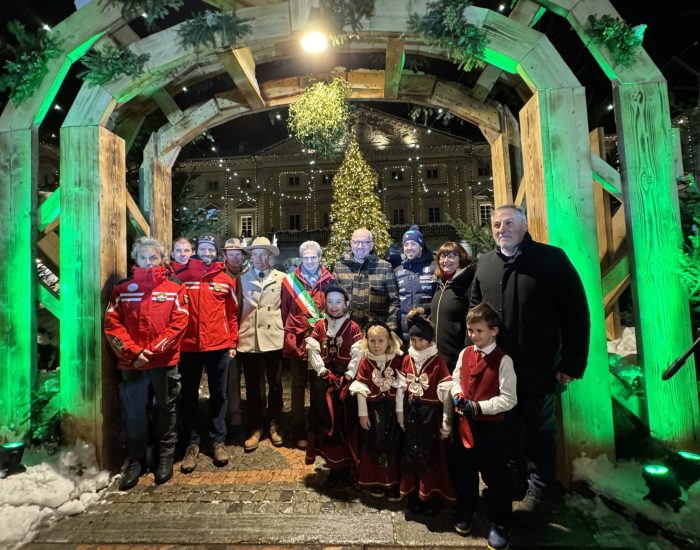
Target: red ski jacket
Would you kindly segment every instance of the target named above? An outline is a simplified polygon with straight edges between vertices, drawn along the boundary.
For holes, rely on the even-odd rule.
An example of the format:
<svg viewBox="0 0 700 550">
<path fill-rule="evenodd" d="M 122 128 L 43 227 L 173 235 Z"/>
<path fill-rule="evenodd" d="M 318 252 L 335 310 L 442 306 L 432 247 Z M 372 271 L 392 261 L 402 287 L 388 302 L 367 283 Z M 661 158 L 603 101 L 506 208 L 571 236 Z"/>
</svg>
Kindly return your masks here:
<svg viewBox="0 0 700 550">
<path fill-rule="evenodd" d="M 187 297 L 185 287 L 178 282 L 169 278 L 169 273 L 165 265 L 147 269 L 134 267 L 131 276 L 115 285 L 105 316 L 103 332 L 119 360 L 118 368 L 127 370 L 139 370 L 177 365 L 179 358 L 179 345 L 188 323 Z M 143 350 L 149 350 L 154 354 L 149 362 L 137 369 L 132 364 Z"/>
<path fill-rule="evenodd" d="M 218 350 L 226 348 L 236 348 L 238 341 L 238 307 L 236 295 L 236 282 L 224 271 L 224 263 L 214 262 L 208 267 L 196 258 L 191 258 L 185 268 L 171 261 L 175 276 L 182 279 L 189 297 L 189 323 L 181 345 L 181 352 L 198 352 Z"/>
</svg>

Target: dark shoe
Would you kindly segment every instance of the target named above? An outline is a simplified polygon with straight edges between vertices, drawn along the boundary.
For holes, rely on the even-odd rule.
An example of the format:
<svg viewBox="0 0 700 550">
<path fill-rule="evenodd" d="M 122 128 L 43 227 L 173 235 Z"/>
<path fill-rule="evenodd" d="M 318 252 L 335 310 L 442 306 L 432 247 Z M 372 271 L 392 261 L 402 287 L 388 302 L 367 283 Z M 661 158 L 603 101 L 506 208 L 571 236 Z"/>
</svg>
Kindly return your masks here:
<svg viewBox="0 0 700 550">
<path fill-rule="evenodd" d="M 338 486 L 341 482 L 341 472 L 338 470 L 330 470 L 326 483 L 328 487 L 332 487 L 333 488 Z"/>
<path fill-rule="evenodd" d="M 308 446 L 308 442 L 306 438 L 299 438 L 296 443 L 296 447 L 301 450 L 306 450 Z"/>
<path fill-rule="evenodd" d="M 509 538 L 508 531 L 505 527 L 494 524 L 491 524 L 487 538 L 487 547 L 491 550 L 507 550 L 509 546 Z"/>
<path fill-rule="evenodd" d="M 528 526 L 535 525 L 541 523 L 546 513 L 544 500 L 530 492 L 528 492 L 524 499 L 515 505 L 513 513 L 514 516 L 521 525 Z"/>
<path fill-rule="evenodd" d="M 436 511 L 434 505 L 431 501 L 432 500 L 426 500 L 428 501 L 423 501 L 421 504 L 421 513 L 427 517 L 431 517 L 435 515 Z"/>
<path fill-rule="evenodd" d="M 408 501 L 408 507 L 409 511 L 416 513 L 420 513 L 422 509 L 422 502 L 418 496 L 417 492 L 410 494 Z"/>
<path fill-rule="evenodd" d="M 456 511 L 453 514 L 453 528 L 459 535 L 464 536 L 468 535 L 471 531 L 472 527 L 472 519 L 473 515 L 465 515 L 460 512 Z"/>
<path fill-rule="evenodd" d="M 262 433 L 262 429 L 257 429 L 252 431 L 250 437 L 245 441 L 244 445 L 244 449 L 246 452 L 250 452 L 254 451 L 258 447 Z"/>
<path fill-rule="evenodd" d="M 165 483 L 173 477 L 173 456 L 167 456 L 165 457 L 161 457 L 158 465 L 154 475 L 156 485 Z"/>
<path fill-rule="evenodd" d="M 190 473 L 195 470 L 197 464 L 197 460 L 199 453 L 199 446 L 195 444 L 190 444 L 187 448 L 183 459 L 180 468 L 182 473 Z"/>
<path fill-rule="evenodd" d="M 401 500 L 399 485 L 392 485 L 387 492 L 387 500 L 390 502 L 397 502 Z"/>
<path fill-rule="evenodd" d="M 119 486 L 119 491 L 125 491 L 130 489 L 137 485 L 139 478 L 144 472 L 144 465 L 143 461 L 137 460 L 130 460 L 122 476 Z"/>
<path fill-rule="evenodd" d="M 382 487 L 373 487 L 369 489 L 369 495 L 374 498 L 384 498 L 385 494 L 386 494 L 384 488 Z"/>
<path fill-rule="evenodd" d="M 277 422 L 275 421 L 271 421 L 269 429 L 270 435 L 270 439 L 272 444 L 277 447 L 281 446 L 283 443 L 283 438 Z"/>
<path fill-rule="evenodd" d="M 227 465 L 229 461 L 230 456 L 223 442 L 218 442 L 213 444 L 213 462 L 215 466 L 219 467 Z"/>
</svg>

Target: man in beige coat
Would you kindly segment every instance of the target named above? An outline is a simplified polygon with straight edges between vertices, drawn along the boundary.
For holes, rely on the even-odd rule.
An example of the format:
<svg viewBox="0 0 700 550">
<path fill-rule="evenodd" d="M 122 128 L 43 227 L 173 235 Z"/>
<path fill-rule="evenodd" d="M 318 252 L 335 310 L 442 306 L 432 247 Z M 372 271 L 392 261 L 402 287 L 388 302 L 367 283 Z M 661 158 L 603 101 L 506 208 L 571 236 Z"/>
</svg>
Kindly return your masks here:
<svg viewBox="0 0 700 550">
<path fill-rule="evenodd" d="M 243 447 L 249 452 L 256 449 L 262 436 L 264 406 L 262 402 L 261 387 L 263 372 L 267 381 L 268 392 L 267 415 L 271 443 L 276 446 L 282 445 L 283 439 L 279 427 L 279 421 L 282 410 L 281 354 L 283 345 L 284 333 L 281 311 L 281 288 L 285 274 L 269 266 L 271 258 L 279 254 L 279 249 L 264 237 L 257 237 L 250 246 L 244 248 L 250 255 L 250 268 L 240 276 L 243 292 L 243 304 L 239 327 L 238 356 L 242 366 L 246 385 L 247 408 L 250 431 L 250 435 Z"/>
</svg>

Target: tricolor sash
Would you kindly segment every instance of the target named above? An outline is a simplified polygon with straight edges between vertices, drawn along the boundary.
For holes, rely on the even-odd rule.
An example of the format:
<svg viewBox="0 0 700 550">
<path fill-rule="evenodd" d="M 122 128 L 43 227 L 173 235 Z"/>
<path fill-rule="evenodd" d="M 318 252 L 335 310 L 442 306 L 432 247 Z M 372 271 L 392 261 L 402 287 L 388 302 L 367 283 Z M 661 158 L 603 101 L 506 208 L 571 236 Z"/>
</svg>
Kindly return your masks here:
<svg viewBox="0 0 700 550">
<path fill-rule="evenodd" d="M 294 273 L 288 273 L 283 281 L 283 286 L 291 293 L 300 309 L 308 318 L 309 323 L 312 327 L 322 316 L 313 299 L 304 286 Z"/>
</svg>

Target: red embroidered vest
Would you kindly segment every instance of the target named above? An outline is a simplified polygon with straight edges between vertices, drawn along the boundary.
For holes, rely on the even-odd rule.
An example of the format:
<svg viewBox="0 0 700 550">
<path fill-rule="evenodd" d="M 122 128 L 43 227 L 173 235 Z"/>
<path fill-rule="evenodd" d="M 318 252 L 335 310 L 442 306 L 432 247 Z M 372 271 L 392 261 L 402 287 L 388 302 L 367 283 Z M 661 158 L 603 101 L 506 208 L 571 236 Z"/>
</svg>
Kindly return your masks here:
<svg viewBox="0 0 700 550">
<path fill-rule="evenodd" d="M 505 354 L 500 348 L 496 347 L 492 352 L 485 356 L 472 345 L 463 352 L 460 384 L 465 399 L 473 401 L 483 401 L 499 395 L 499 369 L 501 360 Z M 499 421 L 504 417 L 503 412 L 495 415 L 479 415 L 476 420 Z"/>
</svg>

